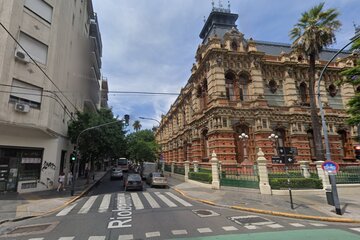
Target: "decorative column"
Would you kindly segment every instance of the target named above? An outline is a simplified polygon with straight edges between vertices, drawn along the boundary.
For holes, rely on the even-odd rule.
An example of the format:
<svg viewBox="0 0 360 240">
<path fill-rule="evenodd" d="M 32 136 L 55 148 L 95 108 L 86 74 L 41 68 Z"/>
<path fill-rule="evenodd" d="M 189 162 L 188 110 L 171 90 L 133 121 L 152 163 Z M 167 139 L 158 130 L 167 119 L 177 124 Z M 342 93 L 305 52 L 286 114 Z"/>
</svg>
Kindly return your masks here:
<svg viewBox="0 0 360 240">
<path fill-rule="evenodd" d="M 309 161 L 300 161 L 299 164 L 300 162 L 300 167 L 302 174 L 305 178 L 310 178 L 311 174 L 310 176 L 309 167 Z"/>
<path fill-rule="evenodd" d="M 324 189 L 331 189 L 331 185 L 330 183 L 328 174 L 322 169 L 322 163 L 325 161 L 316 161 L 316 166 L 319 178 L 322 180 L 323 188 Z"/>
<path fill-rule="evenodd" d="M 198 166 L 199 166 L 198 163 L 200 162 L 197 161 L 193 161 L 194 168 L 194 172 L 198 172 L 199 171 Z"/>
<path fill-rule="evenodd" d="M 212 189 L 220 189 L 219 173 L 218 166 L 218 161 L 217 156 L 215 152 L 216 151 L 213 151 L 211 160 L 210 160 L 212 168 Z"/>
<path fill-rule="evenodd" d="M 185 161 L 184 164 L 185 176 L 185 180 L 186 182 L 189 178 L 189 174 L 190 166 L 189 167 L 190 162 L 189 161 Z"/>
<path fill-rule="evenodd" d="M 219 174 L 220 180 L 222 177 L 222 161 L 219 161 L 218 164 Z"/>
<path fill-rule="evenodd" d="M 175 161 L 172 161 L 171 164 L 171 174 L 174 174 Z"/>
<path fill-rule="evenodd" d="M 268 172 L 267 167 L 267 161 L 265 157 L 264 158 L 264 154 L 261 149 L 260 147 L 259 150 L 257 154 L 258 156 L 257 161 L 259 176 L 259 183 L 260 193 L 263 194 L 272 194 L 271 187 L 269 184 Z"/>
</svg>

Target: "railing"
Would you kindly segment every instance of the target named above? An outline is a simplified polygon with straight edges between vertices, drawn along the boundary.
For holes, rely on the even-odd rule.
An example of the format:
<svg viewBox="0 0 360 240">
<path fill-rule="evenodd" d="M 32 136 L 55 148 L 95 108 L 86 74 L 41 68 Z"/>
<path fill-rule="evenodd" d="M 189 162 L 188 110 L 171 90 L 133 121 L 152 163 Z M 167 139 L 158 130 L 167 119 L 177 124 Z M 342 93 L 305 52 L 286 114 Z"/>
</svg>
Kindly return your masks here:
<svg viewBox="0 0 360 240">
<path fill-rule="evenodd" d="M 183 164 L 179 163 L 175 163 L 174 168 L 174 173 L 178 174 L 185 175 L 185 169 Z"/>
<path fill-rule="evenodd" d="M 164 171 L 169 172 L 171 172 L 171 165 L 169 164 L 165 164 L 164 169 Z"/>
<path fill-rule="evenodd" d="M 336 183 L 341 184 L 355 184 L 360 183 L 360 164 L 339 164 L 340 167 L 338 172 L 336 176 Z"/>
<path fill-rule="evenodd" d="M 226 186 L 242 187 L 251 188 L 257 188 L 259 187 L 257 166 L 255 165 L 239 165 L 241 166 L 235 165 L 222 165 L 221 180 L 221 185 Z"/>
</svg>

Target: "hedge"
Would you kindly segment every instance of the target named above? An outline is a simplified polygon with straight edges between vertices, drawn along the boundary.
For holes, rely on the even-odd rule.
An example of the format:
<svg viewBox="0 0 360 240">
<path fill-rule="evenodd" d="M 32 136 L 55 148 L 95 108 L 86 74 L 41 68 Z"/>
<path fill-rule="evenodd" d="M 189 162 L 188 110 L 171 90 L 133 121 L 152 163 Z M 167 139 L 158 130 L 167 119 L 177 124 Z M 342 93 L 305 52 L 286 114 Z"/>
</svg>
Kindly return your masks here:
<svg viewBox="0 0 360 240">
<path fill-rule="evenodd" d="M 197 172 L 189 172 L 189 179 L 203 182 L 210 183 L 212 182 L 212 175 L 211 173 Z"/>
<path fill-rule="evenodd" d="M 323 188 L 321 179 L 309 178 L 291 178 L 290 181 L 290 187 L 294 189 L 321 189 Z M 273 178 L 268 180 L 272 189 L 279 189 L 288 188 L 288 182 L 286 178 Z"/>
</svg>

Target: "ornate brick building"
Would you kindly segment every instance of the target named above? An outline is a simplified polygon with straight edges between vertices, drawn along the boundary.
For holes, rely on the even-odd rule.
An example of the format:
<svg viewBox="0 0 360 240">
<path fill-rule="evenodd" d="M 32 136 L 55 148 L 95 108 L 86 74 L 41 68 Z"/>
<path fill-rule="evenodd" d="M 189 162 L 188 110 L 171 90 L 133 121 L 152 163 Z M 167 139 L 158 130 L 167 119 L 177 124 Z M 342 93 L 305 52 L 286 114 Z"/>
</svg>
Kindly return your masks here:
<svg viewBox="0 0 360 240">
<path fill-rule="evenodd" d="M 311 125 L 308 86 L 308 62 L 305 57 L 293 53 L 290 44 L 275 43 L 245 39 L 243 33 L 239 32 L 235 25 L 238 15 L 230 12 L 230 9 L 213 8 L 200 34 L 202 41 L 196 52 L 196 62 L 191 69 L 192 73 L 186 85 L 166 115 L 162 118 L 160 126 L 156 134 L 157 139 L 161 144 L 165 161 L 192 161 L 207 162 L 213 149 L 220 160 L 226 163 L 251 163 L 255 161 L 257 148 L 261 147 L 269 161 L 276 155 L 279 147 L 293 147 L 297 149 L 296 161 L 307 160 L 315 160 L 315 149 Z M 347 102 L 354 93 L 354 88 L 349 85 L 339 87 L 334 83 L 341 77 L 338 73 L 345 68 L 353 66 L 354 60 L 349 53 L 339 55 L 340 59 L 329 66 L 320 87 L 328 127 L 332 159 L 336 161 L 354 161 L 353 145 L 355 141 L 357 129 L 345 124 L 346 115 L 345 108 Z M 321 53 L 316 67 L 319 72 L 336 51 L 328 49 Z M 243 132 L 249 137 L 244 141 L 239 137 Z M 268 137 L 275 133 L 278 137 L 274 142 Z"/>
</svg>

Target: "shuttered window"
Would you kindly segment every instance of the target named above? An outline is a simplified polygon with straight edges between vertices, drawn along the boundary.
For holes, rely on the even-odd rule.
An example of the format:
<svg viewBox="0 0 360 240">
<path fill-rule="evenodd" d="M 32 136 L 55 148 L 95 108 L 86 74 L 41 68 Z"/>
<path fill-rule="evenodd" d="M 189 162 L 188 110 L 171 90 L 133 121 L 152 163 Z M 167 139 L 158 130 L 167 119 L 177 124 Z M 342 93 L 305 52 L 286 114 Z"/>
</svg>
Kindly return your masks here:
<svg viewBox="0 0 360 240">
<path fill-rule="evenodd" d="M 49 23 L 51 23 L 52 19 L 52 15 L 53 9 L 49 4 L 42 0 L 25 0 L 25 7 L 35 14 L 43 19 Z"/>
<path fill-rule="evenodd" d="M 21 45 L 30 55 L 33 59 L 40 63 L 45 64 L 46 64 L 47 60 L 48 46 L 37 40 L 22 32 L 20 32 L 19 41 Z"/>
<path fill-rule="evenodd" d="M 10 102 L 16 102 L 29 104 L 31 107 L 36 108 L 40 108 L 42 96 L 42 88 L 37 87 L 33 85 L 20 81 L 16 79 L 13 79 L 11 90 L 10 98 Z"/>
</svg>

